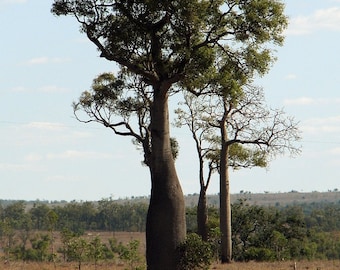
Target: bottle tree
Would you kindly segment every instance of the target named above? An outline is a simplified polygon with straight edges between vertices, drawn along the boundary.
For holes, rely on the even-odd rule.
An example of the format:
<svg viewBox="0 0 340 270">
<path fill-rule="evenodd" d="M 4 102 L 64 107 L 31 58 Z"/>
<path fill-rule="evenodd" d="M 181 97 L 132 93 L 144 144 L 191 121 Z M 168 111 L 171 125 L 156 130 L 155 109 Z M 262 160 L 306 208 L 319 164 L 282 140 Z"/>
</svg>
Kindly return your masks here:
<svg viewBox="0 0 340 270">
<path fill-rule="evenodd" d="M 185 210 L 183 196 L 179 180 L 177 176 L 171 149 L 169 124 L 168 97 L 180 87 L 192 85 L 199 78 L 204 78 L 209 69 L 216 64 L 216 59 L 227 59 L 231 69 L 236 69 L 248 76 L 255 72 L 262 74 L 266 71 L 272 59 L 268 44 L 281 44 L 283 40 L 282 33 L 287 23 L 283 11 L 283 4 L 277 0 L 254 0 L 232 1 L 227 0 L 207 1 L 190 0 L 180 1 L 132 0 L 55 0 L 51 11 L 56 15 L 72 15 L 80 25 L 81 30 L 98 49 L 101 57 L 114 62 L 130 73 L 138 76 L 140 81 L 148 86 L 151 98 L 149 106 L 150 122 L 148 129 L 150 133 L 150 150 L 147 154 L 151 176 L 151 195 L 146 227 L 147 243 L 147 261 L 148 269 L 176 269 L 180 259 L 177 247 L 185 238 Z"/>
</svg>

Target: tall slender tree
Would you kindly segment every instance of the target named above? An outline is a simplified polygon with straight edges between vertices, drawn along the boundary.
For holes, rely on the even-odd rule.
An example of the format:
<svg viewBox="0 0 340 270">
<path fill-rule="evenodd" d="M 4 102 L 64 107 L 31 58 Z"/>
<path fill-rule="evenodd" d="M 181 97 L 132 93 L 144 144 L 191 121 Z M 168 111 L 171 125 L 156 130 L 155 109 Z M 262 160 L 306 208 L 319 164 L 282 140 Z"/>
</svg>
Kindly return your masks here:
<svg viewBox="0 0 340 270">
<path fill-rule="evenodd" d="M 229 172 L 231 151 L 233 151 L 233 146 L 245 145 L 249 148 L 254 150 L 252 160 L 253 165 L 264 165 L 277 155 L 281 155 L 288 152 L 292 155 L 296 155 L 300 152 L 300 148 L 296 143 L 300 138 L 300 133 L 298 129 L 298 124 L 292 117 L 286 116 L 282 110 L 271 109 L 266 106 L 263 91 L 260 87 L 246 86 L 242 87 L 242 93 L 240 87 L 235 85 L 236 89 L 232 88 L 219 88 L 218 91 L 222 91 L 217 100 L 215 98 L 215 112 L 212 116 L 210 124 L 219 130 L 220 150 L 220 161 L 219 165 L 220 181 L 220 219 L 221 241 L 221 256 L 222 262 L 231 262 L 232 258 L 231 217 L 230 186 Z M 244 163 L 243 166 L 251 164 Z"/>
<path fill-rule="evenodd" d="M 207 192 L 212 176 L 214 172 L 219 172 L 220 166 L 220 138 L 216 133 L 216 128 L 211 124 L 215 113 L 216 104 L 211 95 L 204 95 L 197 97 L 189 93 L 184 95 L 184 101 L 179 103 L 179 107 L 175 111 L 178 117 L 175 121 L 175 125 L 180 128 L 186 125 L 190 131 L 194 141 L 196 150 L 198 156 L 199 172 L 198 177 L 200 186 L 200 190 L 197 208 L 197 225 L 198 233 L 205 242 L 209 239 L 208 222 Z M 235 170 L 240 168 L 263 167 L 267 165 L 266 157 L 261 150 L 253 149 L 247 147 L 239 144 L 232 144 L 228 156 L 228 166 L 234 168 Z"/>
<path fill-rule="evenodd" d="M 185 240 L 185 211 L 182 191 L 177 175 L 171 150 L 168 105 L 168 97 L 176 90 L 176 86 L 199 84 L 198 78 L 205 78 L 207 72 L 215 63 L 215 59 L 224 56 L 226 66 L 246 76 L 256 72 L 262 74 L 266 72 L 272 59 L 270 51 L 267 47 L 268 43 L 282 44 L 282 32 L 286 25 L 286 18 L 283 13 L 283 4 L 277 0 L 245 0 L 241 1 L 227 0 L 208 1 L 188 0 L 183 1 L 129 0 L 55 0 L 51 11 L 56 15 L 67 15 L 74 16 L 89 40 L 94 43 L 103 58 L 113 61 L 133 74 L 138 75 L 151 91 L 150 116 L 150 154 L 148 159 L 151 176 L 151 196 L 146 228 L 147 240 L 147 259 L 148 269 L 176 269 L 179 262 L 178 244 Z"/>
</svg>

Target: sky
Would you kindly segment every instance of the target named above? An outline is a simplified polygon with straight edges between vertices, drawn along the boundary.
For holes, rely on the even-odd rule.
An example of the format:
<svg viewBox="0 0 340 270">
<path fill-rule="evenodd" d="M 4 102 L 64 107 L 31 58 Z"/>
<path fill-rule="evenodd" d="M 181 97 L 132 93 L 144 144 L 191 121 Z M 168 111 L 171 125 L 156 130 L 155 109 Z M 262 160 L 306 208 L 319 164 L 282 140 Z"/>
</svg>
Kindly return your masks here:
<svg viewBox="0 0 340 270">
<path fill-rule="evenodd" d="M 0 0 L 0 56 L 0 199 L 39 200 L 98 200 L 109 197 L 120 198 L 135 196 L 148 196 L 150 192 L 150 178 L 148 168 L 141 165 L 142 153 L 137 150 L 129 138 L 119 137 L 100 125 L 80 123 L 73 117 L 72 102 L 77 100 L 82 92 L 90 87 L 93 79 L 98 74 L 115 70 L 115 64 L 100 58 L 95 46 L 79 31 L 79 26 L 73 17 L 54 17 L 50 12 L 53 0 Z M 282 108 L 297 121 L 302 132 L 302 154 L 294 158 L 287 156 L 278 157 L 265 169 L 256 168 L 230 171 L 231 193 L 238 193 L 242 190 L 254 193 L 296 191 L 300 192 L 327 191 L 340 188 L 340 53 L 340 0 L 284 0 L 290 23 L 285 33 L 286 37 L 284 46 L 276 49 L 277 60 L 267 75 L 256 80 L 257 85 L 264 87 L 267 105 L 274 108 Z M 180 151 L 176 166 L 184 194 L 199 193 L 199 187 L 196 154 L 192 140 L 187 129 L 172 129 L 172 133 L 179 141 Z M 219 193 L 217 174 L 208 189 L 209 194 Z"/>
</svg>

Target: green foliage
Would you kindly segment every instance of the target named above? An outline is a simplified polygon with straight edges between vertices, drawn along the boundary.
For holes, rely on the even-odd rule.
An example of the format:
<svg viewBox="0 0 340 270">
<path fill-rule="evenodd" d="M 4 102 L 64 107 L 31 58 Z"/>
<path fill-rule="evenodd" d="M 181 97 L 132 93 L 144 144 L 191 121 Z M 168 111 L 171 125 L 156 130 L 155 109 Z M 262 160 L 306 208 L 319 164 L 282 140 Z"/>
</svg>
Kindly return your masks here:
<svg viewBox="0 0 340 270">
<path fill-rule="evenodd" d="M 287 251 L 288 241 L 288 240 L 281 232 L 274 230 L 271 235 L 270 242 L 271 240 L 271 247 L 272 249 L 275 253 L 275 259 L 279 261 L 285 258 L 289 258 L 289 255 Z"/>
<path fill-rule="evenodd" d="M 194 233 L 188 235 L 184 243 L 179 246 L 179 250 L 181 255 L 180 266 L 180 270 L 189 270 L 208 269 L 211 264 L 213 256 L 213 252 L 211 244 L 202 240 L 201 237 Z"/>
<path fill-rule="evenodd" d="M 119 257 L 121 260 L 128 264 L 129 268 L 127 269 L 132 270 L 142 270 L 146 268 L 143 264 L 142 266 L 143 260 L 143 259 L 139 251 L 140 242 L 137 240 L 132 240 L 126 245 L 121 244 L 123 243 L 119 243 L 117 250 Z"/>
<path fill-rule="evenodd" d="M 238 74 L 237 79 L 242 76 L 251 78 L 255 72 L 262 75 L 267 71 L 273 59 L 268 49 L 268 44 L 282 45 L 283 39 L 283 31 L 287 26 L 287 18 L 284 14 L 284 4 L 277 0 L 253 0 L 225 2 L 221 1 L 135 1 L 99 1 L 92 2 L 72 0 L 55 0 L 51 11 L 58 16 L 67 15 L 76 17 L 82 29 L 101 52 L 101 56 L 110 61 L 114 61 L 135 73 L 140 74 L 151 83 L 155 83 L 156 79 L 170 78 L 180 74 L 187 85 L 197 85 L 200 80 L 203 85 L 209 80 L 209 74 L 219 58 L 226 69 Z"/>
<path fill-rule="evenodd" d="M 37 261 L 41 262 L 46 261 L 49 259 L 49 255 L 48 248 L 50 243 L 50 239 L 49 235 L 45 234 L 38 234 L 31 238 L 30 240 L 31 244 L 31 248 L 26 249 L 24 248 L 16 249 L 15 256 L 24 260 L 31 261 Z"/>
<path fill-rule="evenodd" d="M 268 165 L 267 162 L 267 153 L 258 149 L 252 149 L 240 144 L 232 144 L 229 148 L 229 166 L 233 168 L 234 169 L 238 169 L 242 167 L 265 167 Z"/>
<path fill-rule="evenodd" d="M 232 205 L 232 218 L 233 258 L 237 261 L 253 260 L 326 259 L 340 259 L 340 228 L 339 223 L 340 203 L 317 203 L 297 205 L 292 205 L 284 207 L 268 207 L 250 204 L 247 200 L 239 200 Z M 38 205 L 26 211 L 26 205 L 21 203 L 6 209 L 9 206 L 2 206 L 2 212 L 0 218 L 0 242 L 7 260 L 25 260 L 44 261 L 51 260 L 51 234 L 37 234 L 33 232 L 39 228 L 43 228 L 45 232 L 49 229 L 48 215 L 54 216 L 53 211 L 58 215 L 58 219 L 51 219 L 51 225 L 55 224 L 55 234 L 60 233 L 61 241 L 58 251 L 61 260 L 77 260 L 78 256 L 72 252 L 82 235 L 69 229 L 78 226 L 83 226 L 84 231 L 95 227 L 99 230 L 122 230 L 139 229 L 143 232 L 147 205 L 131 203 L 125 204 L 119 204 L 111 199 L 104 199 L 96 206 L 88 203 L 84 204 L 71 202 L 70 206 L 58 207 L 46 205 L 47 209 Z M 81 261 L 89 261 L 93 262 L 118 258 L 122 261 L 136 251 L 134 243 L 124 245 L 113 240 L 106 244 L 100 241 L 100 236 L 89 239 L 81 237 L 87 244 Z M 218 257 L 219 247 L 219 222 L 218 209 L 211 206 L 208 210 L 209 244 L 214 257 Z M 187 212 L 187 227 L 190 232 L 196 232 L 196 207 L 188 207 Z M 62 231 L 58 228 L 63 225 L 68 225 Z M 19 218 L 19 222 L 12 219 L 11 212 L 14 218 Z M 83 222 L 86 217 L 92 222 Z M 42 210 L 40 214 L 36 213 L 37 209 Z M 72 215 L 80 220 L 73 219 Z M 128 267 L 129 262 L 125 261 Z M 20 209 L 24 209 L 23 213 Z"/>
<path fill-rule="evenodd" d="M 137 240 L 132 240 L 125 245 L 122 242 L 118 243 L 116 238 L 112 238 L 110 239 L 109 240 L 109 244 L 112 251 L 114 253 L 118 254 L 119 259 L 126 263 L 129 267 L 130 270 L 141 270 L 145 269 L 145 263 L 143 258 L 140 253 L 140 242 Z"/>
<path fill-rule="evenodd" d="M 35 237 L 31 239 L 32 248 L 36 250 L 37 251 L 39 255 L 40 261 L 44 261 L 44 260 L 47 256 L 47 252 L 49 244 L 50 239 L 48 234 L 40 234 L 42 235 L 35 236 Z"/>
<path fill-rule="evenodd" d="M 95 266 L 97 266 L 97 262 L 105 256 L 105 246 L 101 241 L 101 239 L 97 236 L 89 242 L 88 251 L 88 256 L 95 262 Z"/>
<path fill-rule="evenodd" d="M 3 214 L 2 218 L 7 220 L 8 225 L 13 229 L 22 229 L 26 219 L 25 206 L 25 202 L 23 201 L 18 201 L 8 205 L 7 207 L 3 209 Z"/>
<path fill-rule="evenodd" d="M 245 256 L 245 260 L 250 261 L 248 260 L 263 261 L 272 261 L 275 259 L 275 255 L 274 251 L 268 248 L 254 247 L 249 247 L 249 249 L 247 249 L 244 256 Z"/>
<path fill-rule="evenodd" d="M 29 213 L 31 217 L 33 227 L 37 229 L 38 230 L 47 230 L 48 228 L 48 221 L 47 223 L 48 212 L 51 210 L 46 203 L 34 203 L 33 207 L 29 210 Z"/>
<path fill-rule="evenodd" d="M 52 11 L 56 16 L 65 15 L 75 17 L 82 30 L 101 52 L 100 56 L 115 62 L 129 73 L 129 78 L 137 78 L 142 86 L 141 95 L 137 95 L 137 101 L 128 94 L 119 97 L 119 89 L 113 84 L 117 80 L 113 76 L 101 75 L 94 81 L 92 92 L 84 91 L 79 103 L 74 104 L 75 115 L 80 107 L 90 119 L 82 122 L 98 122 L 112 129 L 117 135 L 130 136 L 142 146 L 144 151 L 144 163 L 150 166 L 151 173 L 155 178 L 154 168 L 175 168 L 163 165 L 174 162 L 172 158 L 161 153 L 168 153 L 169 137 L 163 136 L 163 142 L 155 138 L 161 138 L 159 130 L 164 134 L 170 134 L 164 127 L 168 127 L 167 102 L 169 94 L 178 91 L 178 87 L 195 92 L 194 87 L 210 84 L 217 73 L 229 79 L 224 81 L 219 92 L 226 96 L 226 92 L 234 98 L 241 91 L 239 86 L 251 81 L 256 74 L 262 75 L 266 73 L 273 59 L 269 45 L 281 45 L 283 40 L 283 31 L 287 25 L 287 19 L 283 12 L 284 5 L 276 0 L 214 1 L 183 0 L 169 1 L 141 0 L 117 1 L 107 1 L 54 0 Z M 176 222 L 164 222 L 170 229 L 162 230 L 164 226 L 156 226 L 161 232 L 150 230 L 155 234 L 149 234 L 150 240 L 162 236 L 167 242 L 164 247 L 173 247 L 162 256 L 168 259 L 168 263 L 177 263 L 173 255 L 174 243 L 182 241 L 185 235 L 183 218 L 184 204 L 182 200 L 171 201 L 167 195 L 170 187 L 172 195 L 176 193 L 174 186 L 180 198 L 182 192 L 177 183 L 175 172 L 166 174 L 174 184 L 159 188 L 157 198 L 165 198 L 161 204 L 151 196 L 150 209 L 155 205 L 178 205 L 168 214 L 174 218 L 183 217 Z M 151 246 L 146 253 L 155 264 L 160 261 L 156 256 L 162 254 L 156 244 Z M 151 92 L 154 100 L 144 103 L 140 110 L 133 106 Z M 136 133 L 130 124 L 129 117 L 136 112 L 139 126 Z M 150 211 L 149 220 L 156 220 L 160 211 Z M 124 120 L 112 124 L 112 118 L 117 115 Z M 153 117 L 161 111 L 164 119 Z M 152 183 L 157 188 L 159 181 L 153 179 Z M 162 181 L 165 175 L 160 175 Z M 127 93 L 130 88 L 125 87 Z M 151 86 L 151 91 L 146 90 Z"/>
<path fill-rule="evenodd" d="M 179 150 L 179 145 L 177 140 L 175 139 L 177 138 L 170 138 L 170 141 L 172 153 L 174 159 L 176 160 L 178 156 Z"/>
<path fill-rule="evenodd" d="M 74 261 L 78 262 L 78 269 L 80 270 L 81 268 L 82 263 L 87 259 L 88 254 L 89 246 L 87 242 L 84 238 L 78 237 L 73 237 L 75 238 L 71 238 L 67 244 L 67 248 L 66 252 L 68 260 L 69 261 Z"/>
</svg>

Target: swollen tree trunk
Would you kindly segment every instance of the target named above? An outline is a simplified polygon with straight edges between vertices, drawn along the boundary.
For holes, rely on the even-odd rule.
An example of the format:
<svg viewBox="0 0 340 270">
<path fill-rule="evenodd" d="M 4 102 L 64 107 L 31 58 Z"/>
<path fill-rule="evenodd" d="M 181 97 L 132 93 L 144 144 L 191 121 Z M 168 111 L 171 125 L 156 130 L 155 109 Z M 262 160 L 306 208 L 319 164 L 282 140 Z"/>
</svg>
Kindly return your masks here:
<svg viewBox="0 0 340 270">
<path fill-rule="evenodd" d="M 152 155 L 150 164 L 151 180 L 151 195 L 147 218 L 146 231 L 146 254 L 148 270 L 177 270 L 179 261 L 178 245 L 184 241 L 186 236 L 185 207 L 183 193 L 176 172 L 170 144 L 168 105 L 168 98 L 166 93 L 159 91 L 154 91 L 154 101 L 151 108 Z"/>
<path fill-rule="evenodd" d="M 230 263 L 232 260 L 232 247 L 231 224 L 231 209 L 230 192 L 230 188 L 228 168 L 228 149 L 229 147 L 227 143 L 227 131 L 223 122 L 223 127 L 221 127 L 221 138 L 222 142 L 220 162 L 220 220 L 221 242 L 221 259 L 222 263 Z"/>
</svg>

